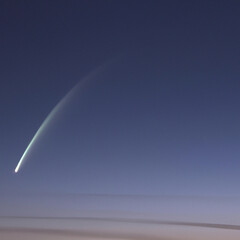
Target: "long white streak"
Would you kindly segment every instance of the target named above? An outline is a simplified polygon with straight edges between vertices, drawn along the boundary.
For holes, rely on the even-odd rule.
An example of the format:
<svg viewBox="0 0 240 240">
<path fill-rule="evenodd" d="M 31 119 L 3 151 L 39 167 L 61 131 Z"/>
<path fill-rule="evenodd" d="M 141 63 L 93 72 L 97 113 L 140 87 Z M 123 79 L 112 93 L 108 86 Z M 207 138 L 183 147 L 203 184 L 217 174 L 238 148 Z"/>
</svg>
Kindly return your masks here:
<svg viewBox="0 0 240 240">
<path fill-rule="evenodd" d="M 36 141 L 42 133 L 43 131 L 49 123 L 54 117 L 59 110 L 68 102 L 77 90 L 80 87 L 89 80 L 91 79 L 103 69 L 107 64 L 104 64 L 104 65 L 94 70 L 93 72 L 78 83 L 62 98 L 52 110 L 43 122 L 28 145 L 22 156 L 17 165 L 15 169 L 15 173 L 17 173 L 22 165 L 25 159 L 33 145 L 37 142 Z"/>
</svg>

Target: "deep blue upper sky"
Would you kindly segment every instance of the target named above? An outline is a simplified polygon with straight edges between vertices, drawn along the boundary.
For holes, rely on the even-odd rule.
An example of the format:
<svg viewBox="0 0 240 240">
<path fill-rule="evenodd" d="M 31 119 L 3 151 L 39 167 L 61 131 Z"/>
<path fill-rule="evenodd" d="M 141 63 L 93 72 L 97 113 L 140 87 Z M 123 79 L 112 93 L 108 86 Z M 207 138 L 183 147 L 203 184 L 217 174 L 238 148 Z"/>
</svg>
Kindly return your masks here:
<svg viewBox="0 0 240 240">
<path fill-rule="evenodd" d="M 0 193 L 29 192 L 85 193 L 172 195 L 239 195 L 240 166 L 239 87 L 240 67 L 239 1 L 211 1 L 0 1 L 0 59 L 1 63 L 0 80 L 0 153 Z M 22 154 L 36 131 L 51 110 L 71 88 L 92 71 L 108 61 L 112 62 L 106 66 L 104 71 L 91 80 L 72 100 L 52 123 L 36 145 L 19 175 L 13 174 L 14 169 Z"/>
</svg>

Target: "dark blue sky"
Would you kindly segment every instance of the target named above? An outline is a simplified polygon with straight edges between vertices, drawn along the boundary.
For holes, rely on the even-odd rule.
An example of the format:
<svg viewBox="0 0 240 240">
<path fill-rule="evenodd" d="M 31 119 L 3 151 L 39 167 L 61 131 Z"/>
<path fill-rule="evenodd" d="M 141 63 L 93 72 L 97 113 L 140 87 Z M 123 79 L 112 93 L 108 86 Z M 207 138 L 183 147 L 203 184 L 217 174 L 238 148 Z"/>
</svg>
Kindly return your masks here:
<svg viewBox="0 0 240 240">
<path fill-rule="evenodd" d="M 93 194 L 200 195 L 239 196 L 240 164 L 239 90 L 240 62 L 239 1 L 0 1 L 0 58 L 1 64 L 0 81 L 0 193 L 5 194 L 46 193 Z M 108 61 L 103 71 L 89 80 L 52 122 L 36 144 L 21 171 L 16 176 L 13 172 L 17 163 L 38 128 L 52 109 L 74 85 L 97 68 Z"/>
</svg>

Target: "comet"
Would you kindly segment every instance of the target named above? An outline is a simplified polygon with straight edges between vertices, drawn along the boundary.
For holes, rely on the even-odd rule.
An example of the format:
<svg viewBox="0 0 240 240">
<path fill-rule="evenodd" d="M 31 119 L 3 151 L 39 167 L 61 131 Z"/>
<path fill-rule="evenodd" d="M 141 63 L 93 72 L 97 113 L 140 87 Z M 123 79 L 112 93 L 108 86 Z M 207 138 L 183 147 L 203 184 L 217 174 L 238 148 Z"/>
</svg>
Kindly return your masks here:
<svg viewBox="0 0 240 240">
<path fill-rule="evenodd" d="M 81 80 L 71 89 L 69 91 L 55 106 L 50 112 L 40 126 L 34 135 L 32 139 L 25 150 L 16 167 L 14 171 L 16 173 L 18 173 L 26 159 L 31 150 L 36 143 L 39 138 L 42 134 L 51 121 L 56 117 L 58 112 L 65 107 L 79 89 L 83 87 L 86 83 L 87 82 L 92 79 L 104 69 L 107 64 L 106 63 L 101 66 L 97 68 L 91 73 L 83 79 Z"/>
</svg>

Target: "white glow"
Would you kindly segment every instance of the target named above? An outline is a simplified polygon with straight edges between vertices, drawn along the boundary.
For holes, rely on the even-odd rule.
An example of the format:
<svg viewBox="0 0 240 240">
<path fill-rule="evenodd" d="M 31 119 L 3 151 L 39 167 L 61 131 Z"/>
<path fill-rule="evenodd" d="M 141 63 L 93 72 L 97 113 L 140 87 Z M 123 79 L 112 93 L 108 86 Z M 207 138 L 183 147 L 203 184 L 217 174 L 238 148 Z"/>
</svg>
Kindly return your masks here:
<svg viewBox="0 0 240 240">
<path fill-rule="evenodd" d="M 100 71 L 104 69 L 105 66 L 109 64 L 110 63 L 107 63 L 94 70 L 92 73 L 82 80 L 69 91 L 57 104 L 52 110 L 43 122 L 37 131 L 27 147 L 17 165 L 15 169 L 15 173 L 17 173 L 22 165 L 25 159 L 32 147 L 36 142 L 36 141 L 42 133 L 52 119 L 56 116 L 57 112 L 65 106 L 72 97 L 77 90 L 84 84 L 91 79 L 93 79 Z"/>
</svg>

